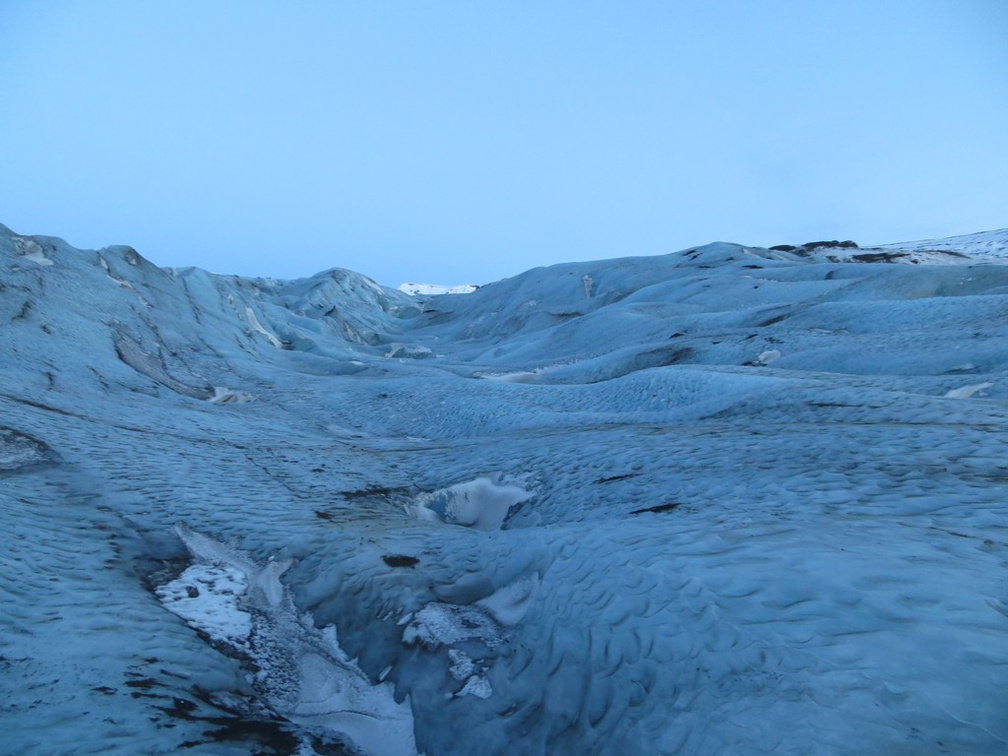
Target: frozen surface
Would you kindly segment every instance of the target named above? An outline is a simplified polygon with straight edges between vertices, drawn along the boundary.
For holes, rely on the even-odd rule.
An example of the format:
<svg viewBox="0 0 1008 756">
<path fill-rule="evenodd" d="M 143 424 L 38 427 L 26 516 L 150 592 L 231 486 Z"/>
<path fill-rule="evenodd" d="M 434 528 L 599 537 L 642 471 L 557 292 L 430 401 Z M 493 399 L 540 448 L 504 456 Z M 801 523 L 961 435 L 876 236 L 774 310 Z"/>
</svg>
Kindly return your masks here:
<svg viewBox="0 0 1008 756">
<path fill-rule="evenodd" d="M 6 540 L 1 562 L 0 717 L 4 753 L 426 753 L 684 753 L 1001 754 L 1008 744 L 1008 269 L 994 244 L 1005 232 L 872 249 L 769 250 L 718 243 L 662 257 L 620 259 L 537 269 L 469 293 L 411 296 L 337 268 L 300 281 L 250 280 L 154 267 L 129 246 L 79 251 L 54 238 L 19 236 L 0 226 L 0 520 Z"/>
</svg>

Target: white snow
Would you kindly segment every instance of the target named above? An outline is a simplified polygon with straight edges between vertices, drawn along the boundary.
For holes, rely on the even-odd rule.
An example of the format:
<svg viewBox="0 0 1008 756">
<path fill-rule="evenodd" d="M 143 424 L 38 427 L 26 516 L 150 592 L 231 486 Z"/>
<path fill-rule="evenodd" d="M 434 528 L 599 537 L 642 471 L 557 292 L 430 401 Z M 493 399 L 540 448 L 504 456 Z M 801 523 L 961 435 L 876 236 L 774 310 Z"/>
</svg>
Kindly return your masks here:
<svg viewBox="0 0 1008 756">
<path fill-rule="evenodd" d="M 436 648 L 440 646 L 449 646 L 467 641 L 478 641 L 490 648 L 498 648 L 503 641 L 501 628 L 489 612 L 480 608 L 471 606 L 431 602 L 417 612 L 406 626 L 402 636 L 403 642 L 408 645 L 420 644 L 429 648 Z"/>
<path fill-rule="evenodd" d="M 41 246 L 31 238 L 14 236 L 12 239 L 17 253 L 26 259 L 39 265 L 44 267 L 53 265 L 55 262 L 46 256 Z"/>
<path fill-rule="evenodd" d="M 218 563 L 204 563 L 191 565 L 176 579 L 157 588 L 155 592 L 165 607 L 186 621 L 190 626 L 207 634 L 211 640 L 241 649 L 247 648 L 252 628 L 252 621 L 248 612 L 239 606 L 239 597 L 243 595 L 248 587 L 247 575 L 243 571 L 231 565 Z"/>
<path fill-rule="evenodd" d="M 111 272 L 110 266 L 105 258 L 100 255 L 98 257 L 100 265 L 105 272 L 107 278 L 119 286 L 131 292 L 144 306 L 148 307 L 152 306 L 150 302 L 143 297 L 130 282 L 124 279 L 114 276 Z M 137 264 L 134 261 L 133 265 Z"/>
<path fill-rule="evenodd" d="M 1008 259 L 1008 228 L 992 231 L 982 232 L 944 238 L 909 242 L 890 243 L 878 246 L 887 248 L 915 252 L 938 250 L 947 250 L 981 260 L 987 259 L 1000 260 Z"/>
<path fill-rule="evenodd" d="M 284 349 L 283 342 L 273 334 L 265 329 L 261 324 L 251 307 L 246 307 L 246 316 L 254 331 L 266 337 L 273 346 L 279 349 Z"/>
<path fill-rule="evenodd" d="M 465 684 L 456 695 L 460 697 L 462 696 L 471 695 L 480 699 L 488 699 L 493 693 L 492 686 L 484 676 L 476 675 L 469 677 Z"/>
<path fill-rule="evenodd" d="M 214 386 L 214 394 L 209 401 L 216 404 L 241 404 L 255 401 L 254 395 L 246 392 L 231 389 L 224 387 Z"/>
<path fill-rule="evenodd" d="M 397 289 L 411 296 L 424 295 L 465 294 L 471 293 L 477 290 L 479 286 L 470 284 L 460 285 L 444 285 L 417 283 L 402 283 Z"/>
<path fill-rule="evenodd" d="M 952 389 L 946 392 L 944 396 L 950 398 L 970 398 L 987 389 L 994 385 L 993 382 L 980 382 L 982 383 L 972 384 Z"/>
</svg>

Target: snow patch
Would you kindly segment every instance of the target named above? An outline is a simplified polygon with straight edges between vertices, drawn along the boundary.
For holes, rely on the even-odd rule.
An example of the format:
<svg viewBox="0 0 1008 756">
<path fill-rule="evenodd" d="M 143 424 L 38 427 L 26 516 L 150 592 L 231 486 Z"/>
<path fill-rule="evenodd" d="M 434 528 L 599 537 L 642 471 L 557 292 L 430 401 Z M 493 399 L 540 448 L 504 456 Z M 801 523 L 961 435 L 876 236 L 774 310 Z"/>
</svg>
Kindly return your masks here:
<svg viewBox="0 0 1008 756">
<path fill-rule="evenodd" d="M 406 619 L 402 640 L 407 645 L 420 645 L 430 650 L 465 643 L 479 642 L 491 650 L 499 648 L 507 639 L 507 628 L 515 626 L 525 618 L 539 587 L 539 575 L 531 575 L 508 584 L 486 597 L 468 605 L 431 602 Z M 465 651 L 457 648 L 448 648 L 449 674 L 464 685 L 455 693 L 454 698 L 470 695 L 483 699 L 489 698 L 494 691 L 487 678 L 485 665 L 476 663 Z"/>
<path fill-rule="evenodd" d="M 211 403 L 220 404 L 249 403 L 256 400 L 252 394 L 222 387 L 214 386 L 214 395 L 208 399 Z"/>
<path fill-rule="evenodd" d="M 244 571 L 232 565 L 215 562 L 194 564 L 185 570 L 177 579 L 156 588 L 155 592 L 164 607 L 181 618 L 191 627 L 207 635 L 211 641 L 247 652 L 252 629 L 252 619 L 248 612 L 239 606 L 239 598 L 248 589 L 248 581 Z"/>
<path fill-rule="evenodd" d="M 41 266 L 50 266 L 54 264 L 54 261 L 46 257 L 41 246 L 31 238 L 14 236 L 13 241 L 17 254 Z"/>
<path fill-rule="evenodd" d="M 406 294 L 414 296 L 419 295 L 467 294 L 475 291 L 481 287 L 474 285 L 459 285 L 451 286 L 408 282 L 400 285 L 398 289 Z"/>
<path fill-rule="evenodd" d="M 500 626 L 488 611 L 481 607 L 469 605 L 459 605 L 431 602 L 417 612 L 403 630 L 403 642 L 408 645 L 421 645 L 429 649 L 435 649 L 441 646 L 448 646 L 469 641 L 479 641 L 492 650 L 498 647 L 504 642 L 504 635 Z"/>
<path fill-rule="evenodd" d="M 947 398 L 970 398 L 977 394 L 994 385 L 992 382 L 981 382 L 983 383 L 973 384 L 950 390 L 943 395 Z"/>
<path fill-rule="evenodd" d="M 387 358 L 397 358 L 422 359 L 432 357 L 434 354 L 432 350 L 423 346 L 414 346 L 402 344 L 392 344 L 388 350 L 383 354 Z"/>
<path fill-rule="evenodd" d="M 485 669 L 481 666 L 476 664 L 465 652 L 458 649 L 449 649 L 448 653 L 449 661 L 449 672 L 454 679 L 465 684 L 454 696 L 456 697 L 470 695 L 483 699 L 489 698 L 493 692 L 492 687 L 485 676 Z"/>
<path fill-rule="evenodd" d="M 930 240 L 890 243 L 877 246 L 919 253 L 929 253 L 938 258 L 941 254 L 956 253 L 972 258 L 969 262 L 988 259 L 997 263 L 1008 258 L 1008 228 Z"/>
<path fill-rule="evenodd" d="M 265 329 L 261 324 L 257 318 L 251 307 L 246 307 L 246 314 L 248 321 L 254 330 L 267 338 L 273 346 L 279 349 L 285 349 L 284 343 L 273 334 Z"/>
<path fill-rule="evenodd" d="M 469 678 L 464 686 L 455 696 L 460 697 L 467 695 L 472 695 L 478 698 L 485 699 L 489 698 L 493 692 L 491 685 L 484 675 L 474 675 Z"/>
<path fill-rule="evenodd" d="M 111 273 L 109 263 L 99 254 L 99 263 L 105 272 L 107 278 L 115 283 L 120 287 L 128 290 L 137 297 L 142 304 L 148 307 L 152 306 L 150 302 L 145 299 L 135 288 L 130 282 L 116 277 Z"/>
</svg>

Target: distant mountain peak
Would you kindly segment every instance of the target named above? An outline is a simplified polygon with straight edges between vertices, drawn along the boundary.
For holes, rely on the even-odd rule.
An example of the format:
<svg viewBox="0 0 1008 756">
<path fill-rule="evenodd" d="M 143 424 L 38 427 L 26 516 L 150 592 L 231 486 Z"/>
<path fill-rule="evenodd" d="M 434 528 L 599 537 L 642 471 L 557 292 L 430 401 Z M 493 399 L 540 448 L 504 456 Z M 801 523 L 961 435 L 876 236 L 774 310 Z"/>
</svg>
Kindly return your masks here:
<svg viewBox="0 0 1008 756">
<path fill-rule="evenodd" d="M 408 282 L 400 285 L 398 289 L 403 292 L 410 295 L 431 295 L 454 294 L 466 294 L 471 293 L 480 288 L 478 285 L 471 284 L 457 285 L 443 285 L 419 283 Z"/>
</svg>

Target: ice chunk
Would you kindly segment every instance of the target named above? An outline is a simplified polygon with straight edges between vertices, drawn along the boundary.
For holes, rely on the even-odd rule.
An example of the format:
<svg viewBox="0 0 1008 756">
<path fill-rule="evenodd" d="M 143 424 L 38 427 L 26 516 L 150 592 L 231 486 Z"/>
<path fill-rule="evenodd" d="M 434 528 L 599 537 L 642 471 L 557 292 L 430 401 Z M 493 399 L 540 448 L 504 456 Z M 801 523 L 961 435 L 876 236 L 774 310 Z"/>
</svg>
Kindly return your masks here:
<svg viewBox="0 0 1008 756">
<path fill-rule="evenodd" d="M 970 398 L 982 391 L 993 386 L 993 382 L 981 382 L 983 383 L 973 384 L 950 390 L 943 395 L 947 398 Z"/>
<path fill-rule="evenodd" d="M 450 645 L 472 640 L 480 641 L 489 648 L 495 648 L 501 645 L 504 639 L 501 629 L 489 611 L 481 607 L 445 604 L 437 602 L 431 602 L 418 611 L 403 631 L 403 642 L 409 645 L 419 644 L 432 649 L 444 645 Z"/>
<path fill-rule="evenodd" d="M 398 289 L 407 294 L 415 296 L 420 295 L 466 294 L 472 293 L 481 287 L 472 284 L 462 285 L 444 285 L 430 284 L 407 282 L 400 285 Z"/>
<path fill-rule="evenodd" d="M 492 694 L 493 690 L 488 680 L 482 675 L 474 675 L 469 678 L 464 686 L 456 695 L 459 697 L 467 695 L 472 695 L 478 698 L 485 699 L 489 698 Z"/>
<path fill-rule="evenodd" d="M 471 481 L 455 485 L 416 497 L 413 501 L 405 506 L 407 512 L 420 520 L 437 521 L 470 527 L 480 530 L 499 530 L 513 507 L 532 498 L 534 494 L 516 485 L 496 482 L 488 477 L 481 477 Z"/>
<path fill-rule="evenodd" d="M 251 615 L 239 605 L 239 597 L 247 590 L 248 582 L 245 572 L 232 565 L 216 563 L 202 563 L 190 566 L 177 579 L 156 588 L 155 593 L 166 608 L 183 619 L 190 626 L 204 633 L 214 642 L 243 651 L 247 651 L 252 630 Z"/>
</svg>

